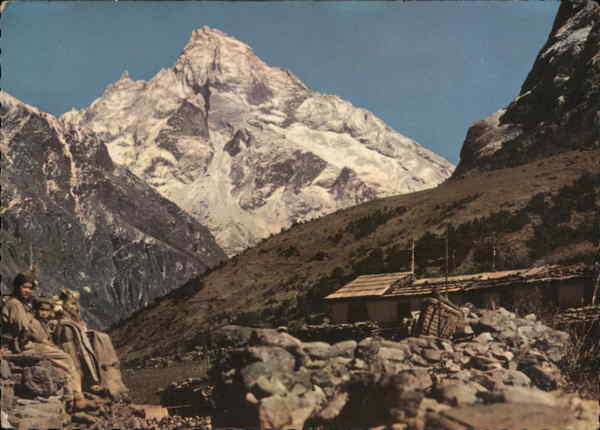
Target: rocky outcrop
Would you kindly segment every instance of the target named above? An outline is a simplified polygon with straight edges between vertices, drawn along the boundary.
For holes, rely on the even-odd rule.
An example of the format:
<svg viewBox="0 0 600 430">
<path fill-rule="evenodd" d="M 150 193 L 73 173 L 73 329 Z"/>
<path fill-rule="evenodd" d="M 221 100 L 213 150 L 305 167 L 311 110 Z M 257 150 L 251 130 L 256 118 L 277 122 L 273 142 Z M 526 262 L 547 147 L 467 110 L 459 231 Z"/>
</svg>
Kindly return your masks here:
<svg viewBox="0 0 600 430">
<path fill-rule="evenodd" d="M 205 27 L 193 31 L 191 38 L 173 67 L 161 71 L 150 81 L 133 81 L 126 73 L 87 108 L 66 113 L 62 120 L 94 130 L 108 146 L 111 156 L 211 229 L 219 244 L 230 254 L 234 254 L 296 222 L 307 220 L 373 199 L 432 187 L 449 177 L 453 167 L 450 163 L 394 131 L 370 112 L 356 107 L 338 97 L 314 92 L 287 70 L 266 65 L 252 51 L 250 47 L 218 30 Z"/>
<path fill-rule="evenodd" d="M 0 383 L 2 390 L 1 402 L 2 416 L 2 429 L 17 429 L 15 430 L 78 428 L 118 428 L 122 429 L 155 428 L 154 424 L 160 422 L 162 429 L 177 428 L 177 424 L 181 425 L 181 419 L 172 423 L 168 420 L 156 420 L 152 413 L 157 407 L 134 405 L 121 401 L 116 401 L 85 392 L 86 399 L 91 407 L 76 412 L 71 411 L 65 399 L 64 377 L 43 354 L 12 354 L 3 349 L 0 353 L 1 362 Z"/>
<path fill-rule="evenodd" d="M 96 134 L 75 126 L 66 126 L 54 117 L 22 103 L 5 93 L 0 93 L 1 140 L 2 230 L 2 292 L 10 292 L 13 277 L 34 262 L 38 268 L 41 284 L 39 294 L 51 295 L 62 287 L 80 291 L 85 317 L 97 326 L 107 326 L 185 282 L 226 258 L 209 231 L 171 202 L 164 198 L 125 168 L 114 163 L 107 150 Z"/>
<path fill-rule="evenodd" d="M 86 428 L 114 428 L 131 429 L 149 427 L 150 420 L 146 420 L 142 412 L 123 402 L 115 402 L 89 393 L 85 393 L 88 403 L 94 406 L 83 411 L 71 412 L 65 400 L 64 379 L 45 356 L 40 354 L 12 354 L 2 350 L 0 354 L 2 366 L 0 376 L 0 382 L 2 389 L 2 428 L 22 430 L 37 429 Z"/>
<path fill-rule="evenodd" d="M 35 428 L 63 428 L 70 420 L 65 408 L 63 397 L 64 381 L 61 376 L 44 356 L 38 355 L 2 354 L 0 381 L 2 389 L 2 403 L 3 421 L 2 428 L 28 429 Z"/>
<path fill-rule="evenodd" d="M 518 96 L 505 108 L 473 124 L 469 130 L 461 152 L 460 162 L 452 177 L 456 178 L 501 168 L 523 164 L 566 151 L 600 149 L 600 4 L 593 0 L 574 0 L 562 2 L 547 42 L 540 52 Z"/>
<path fill-rule="evenodd" d="M 122 401 L 116 401 L 85 392 L 86 400 L 94 406 L 78 412 L 70 411 L 65 398 L 64 381 L 63 377 L 43 354 L 12 354 L 3 349 L 0 352 L 1 428 L 6 429 L 24 430 L 37 429 L 44 430 L 57 429 L 96 428 L 103 429 L 107 428 L 129 430 L 142 428 L 167 430 L 185 428 L 210 428 L 210 417 L 193 417 L 169 416 L 167 409 L 154 405 L 137 405 Z"/>
<path fill-rule="evenodd" d="M 259 427 L 263 429 L 303 428 L 304 424 L 370 427 L 387 426 L 396 429 L 440 428 L 444 429 L 493 428 L 503 422 L 502 428 L 541 428 L 559 423 L 561 427 L 595 430 L 598 424 L 598 404 L 561 392 L 564 382 L 558 364 L 566 354 L 567 334 L 547 327 L 531 315 L 521 319 L 503 308 L 497 311 L 463 308 L 467 324 L 455 342 L 427 336 L 408 338 L 398 342 L 372 336 L 359 342 L 351 340 L 330 344 L 323 342 L 302 342 L 280 329 L 253 329 L 248 338 L 248 346 L 229 349 L 214 372 L 215 384 L 212 398 L 215 403 L 214 425 L 221 427 Z M 553 423 L 544 422 L 544 416 L 560 420 Z M 247 329 L 242 329 L 238 338 L 248 337 Z"/>
</svg>

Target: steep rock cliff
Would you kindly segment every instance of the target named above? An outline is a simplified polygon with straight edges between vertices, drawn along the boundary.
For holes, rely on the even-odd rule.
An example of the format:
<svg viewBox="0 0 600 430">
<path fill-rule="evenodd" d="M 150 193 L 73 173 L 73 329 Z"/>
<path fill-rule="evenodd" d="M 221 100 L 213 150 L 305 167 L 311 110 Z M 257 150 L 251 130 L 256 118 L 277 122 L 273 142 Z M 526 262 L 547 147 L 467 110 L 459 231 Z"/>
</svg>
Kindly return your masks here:
<svg viewBox="0 0 600 430">
<path fill-rule="evenodd" d="M 80 291 L 87 316 L 97 325 L 104 326 L 116 321 L 217 263 L 226 257 L 208 230 L 174 204 L 161 196 L 127 169 L 114 163 L 105 146 L 95 134 L 75 126 L 66 126 L 53 116 L 29 106 L 2 92 L 0 96 L 1 141 L 2 259 L 1 272 L 3 293 L 10 291 L 12 279 L 16 273 L 28 267 L 31 261 L 38 267 L 41 283 L 41 294 L 51 295 L 61 288 L 72 288 Z"/>
<path fill-rule="evenodd" d="M 600 149 L 600 3 L 593 0 L 562 1 L 547 42 L 538 54 L 533 67 L 523 85 L 520 94 L 507 107 L 472 125 L 468 131 L 454 178 L 526 163 L 559 153 L 573 150 Z"/>
</svg>

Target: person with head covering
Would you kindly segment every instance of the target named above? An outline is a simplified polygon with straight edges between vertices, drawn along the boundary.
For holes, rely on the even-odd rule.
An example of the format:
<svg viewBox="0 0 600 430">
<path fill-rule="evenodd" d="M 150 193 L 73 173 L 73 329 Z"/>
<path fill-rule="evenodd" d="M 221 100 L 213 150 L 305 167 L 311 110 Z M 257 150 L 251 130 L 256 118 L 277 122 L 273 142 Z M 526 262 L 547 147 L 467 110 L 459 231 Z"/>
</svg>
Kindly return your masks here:
<svg viewBox="0 0 600 430">
<path fill-rule="evenodd" d="M 51 339 L 47 328 L 35 316 L 33 306 L 33 291 L 37 286 L 37 278 L 34 272 L 18 273 L 14 280 L 12 296 L 8 299 L 2 308 L 1 316 L 3 340 L 9 340 L 9 347 L 14 353 L 31 354 L 39 354 L 44 356 L 65 376 L 65 396 L 69 409 L 77 411 L 91 408 L 93 404 L 85 399 L 82 392 L 81 379 L 70 356 L 56 346 Z"/>
<path fill-rule="evenodd" d="M 99 374 L 99 366 L 94 351 L 87 334 L 88 331 L 87 326 L 81 317 L 79 302 L 80 292 L 67 289 L 62 289 L 59 294 L 58 298 L 62 304 L 62 312 L 61 317 L 57 321 L 54 334 L 55 342 L 66 352 L 70 355 L 77 369 L 82 376 L 84 386 L 89 388 L 95 392 L 99 390 L 98 385 L 100 381 Z"/>
<path fill-rule="evenodd" d="M 58 322 L 64 315 L 63 307 L 63 303 L 60 299 L 58 295 L 55 295 L 51 297 L 50 296 L 49 300 L 52 306 L 52 313 L 50 318 L 47 324 L 52 335 L 55 340 L 55 335 Z"/>
<path fill-rule="evenodd" d="M 69 289 L 62 289 L 59 297 L 62 302 L 63 318 L 59 319 L 55 336 L 56 342 L 70 355 L 84 377 L 84 386 L 89 387 L 90 391 L 109 394 L 113 399 L 126 399 L 128 395 L 128 390 L 123 382 L 119 367 L 119 361 L 109 336 L 105 333 L 93 330 L 89 330 L 82 318 L 79 301 L 80 293 Z"/>
</svg>

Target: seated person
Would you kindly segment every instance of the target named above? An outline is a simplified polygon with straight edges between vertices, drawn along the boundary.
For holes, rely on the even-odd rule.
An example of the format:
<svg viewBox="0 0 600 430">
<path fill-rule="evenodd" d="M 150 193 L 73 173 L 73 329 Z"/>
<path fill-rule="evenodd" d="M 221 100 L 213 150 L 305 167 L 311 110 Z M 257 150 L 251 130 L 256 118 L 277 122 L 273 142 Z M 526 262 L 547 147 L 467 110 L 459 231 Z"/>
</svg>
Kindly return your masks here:
<svg viewBox="0 0 600 430">
<path fill-rule="evenodd" d="M 79 373 L 82 377 L 83 386 L 91 391 L 95 392 L 99 390 L 98 386 L 100 379 L 98 372 L 99 368 L 93 347 L 87 335 L 87 327 L 85 323 L 81 318 L 79 312 L 79 308 L 75 309 L 71 302 L 66 302 L 62 298 L 66 291 L 70 291 L 73 296 L 79 297 L 79 293 L 75 291 L 65 290 L 61 290 L 60 302 L 62 302 L 62 312 L 59 314 L 55 324 L 54 337 L 55 342 L 71 357 Z"/>
<path fill-rule="evenodd" d="M 34 273 L 19 273 L 14 279 L 12 296 L 3 305 L 1 315 L 3 341 L 8 339 L 8 348 L 15 353 L 44 355 L 59 371 L 65 377 L 65 398 L 69 409 L 76 411 L 92 408 L 93 404 L 85 399 L 82 392 L 80 376 L 76 369 L 70 356 L 56 346 L 52 341 L 46 327 L 34 315 L 32 307 L 33 290 L 38 284 Z"/>
<path fill-rule="evenodd" d="M 48 332 L 50 338 L 52 339 L 53 331 L 53 326 L 52 322 L 54 317 L 54 306 L 51 298 L 45 297 L 38 297 L 33 300 L 33 305 L 35 313 L 36 318 L 41 322 Z"/>
<path fill-rule="evenodd" d="M 92 391 L 98 392 L 105 391 L 115 400 L 128 398 L 128 390 L 123 382 L 119 367 L 119 361 L 109 336 L 105 333 L 88 329 L 86 324 L 81 317 L 79 301 L 79 292 L 63 288 L 59 297 L 62 302 L 63 317 L 58 322 L 55 337 L 56 341 L 72 358 L 84 376 L 84 385 Z"/>
<path fill-rule="evenodd" d="M 56 341 L 55 336 L 59 320 L 61 320 L 64 316 L 63 306 L 63 302 L 57 294 L 53 296 L 48 298 L 38 298 L 38 300 L 42 299 L 47 300 L 51 303 L 52 307 L 51 313 L 49 319 L 45 321 L 53 338 L 54 341 Z M 39 315 L 38 314 L 38 319 L 41 319 Z"/>
</svg>

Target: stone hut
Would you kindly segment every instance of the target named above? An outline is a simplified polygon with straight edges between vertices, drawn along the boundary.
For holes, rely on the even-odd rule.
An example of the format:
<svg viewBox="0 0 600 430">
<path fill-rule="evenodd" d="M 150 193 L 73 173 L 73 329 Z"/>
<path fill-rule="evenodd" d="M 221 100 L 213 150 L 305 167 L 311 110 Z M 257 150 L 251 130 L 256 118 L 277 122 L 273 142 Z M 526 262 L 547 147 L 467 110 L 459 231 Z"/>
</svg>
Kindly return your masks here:
<svg viewBox="0 0 600 430">
<path fill-rule="evenodd" d="M 423 299 L 429 296 L 435 289 L 447 295 L 452 302 L 459 305 L 468 301 L 480 307 L 494 308 L 498 306 L 513 308 L 523 301 L 531 300 L 532 293 L 538 294 L 543 301 L 562 309 L 577 307 L 592 303 L 593 277 L 591 271 L 583 264 L 569 266 L 549 265 L 523 269 L 479 273 L 455 276 L 416 279 L 412 272 L 403 272 L 360 276 L 351 282 L 324 298 L 329 305 L 332 322 L 339 323 L 371 320 L 386 323 L 399 321 L 409 316 L 410 312 L 419 310 Z"/>
</svg>

